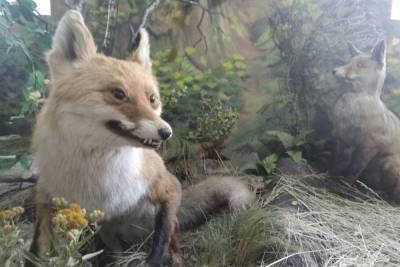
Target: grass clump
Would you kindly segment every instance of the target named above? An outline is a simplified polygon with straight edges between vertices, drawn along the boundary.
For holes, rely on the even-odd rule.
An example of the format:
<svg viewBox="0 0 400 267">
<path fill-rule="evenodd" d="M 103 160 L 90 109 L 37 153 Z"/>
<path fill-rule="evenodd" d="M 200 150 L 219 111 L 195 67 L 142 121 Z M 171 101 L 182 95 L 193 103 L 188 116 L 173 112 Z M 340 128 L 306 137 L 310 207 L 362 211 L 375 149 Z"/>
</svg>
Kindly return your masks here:
<svg viewBox="0 0 400 267">
<path fill-rule="evenodd" d="M 287 236 L 285 226 L 278 210 L 272 209 L 267 210 L 259 207 L 255 207 L 250 210 L 235 214 L 226 214 L 218 218 L 213 219 L 204 227 L 190 237 L 190 240 L 199 240 L 195 242 L 189 248 L 193 254 L 189 258 L 187 264 L 191 266 L 255 266 L 264 258 L 275 259 L 280 256 L 280 251 L 286 251 L 287 241 Z"/>
</svg>

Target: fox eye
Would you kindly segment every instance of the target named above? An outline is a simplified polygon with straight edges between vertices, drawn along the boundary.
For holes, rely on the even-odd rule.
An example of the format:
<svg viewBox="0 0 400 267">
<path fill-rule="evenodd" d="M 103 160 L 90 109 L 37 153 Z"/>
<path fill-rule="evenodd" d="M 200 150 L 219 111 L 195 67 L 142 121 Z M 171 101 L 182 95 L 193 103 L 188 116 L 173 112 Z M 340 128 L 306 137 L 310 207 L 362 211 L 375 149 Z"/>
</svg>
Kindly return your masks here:
<svg viewBox="0 0 400 267">
<path fill-rule="evenodd" d="M 156 96 L 153 94 L 152 94 L 149 99 L 150 100 L 150 104 L 151 102 L 152 104 L 156 102 L 157 98 L 157 96 Z"/>
<path fill-rule="evenodd" d="M 120 89 L 114 89 L 112 92 L 113 96 L 117 99 L 121 101 L 123 101 L 127 99 L 127 97 L 124 91 Z"/>
<path fill-rule="evenodd" d="M 363 63 L 359 62 L 358 64 L 357 62 L 357 67 L 360 68 L 364 68 L 365 67 Z"/>
</svg>

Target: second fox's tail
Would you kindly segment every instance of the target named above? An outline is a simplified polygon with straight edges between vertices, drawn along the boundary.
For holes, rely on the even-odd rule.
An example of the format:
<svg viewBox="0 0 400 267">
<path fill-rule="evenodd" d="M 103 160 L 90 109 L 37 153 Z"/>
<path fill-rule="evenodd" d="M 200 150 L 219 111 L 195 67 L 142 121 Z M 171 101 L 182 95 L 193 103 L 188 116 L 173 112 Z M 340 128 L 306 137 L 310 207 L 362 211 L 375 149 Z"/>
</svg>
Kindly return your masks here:
<svg viewBox="0 0 400 267">
<path fill-rule="evenodd" d="M 234 177 L 226 176 L 219 177 L 216 176 L 210 177 L 196 185 L 191 186 L 183 191 L 182 202 L 178 215 L 179 224 L 181 229 L 187 229 L 193 227 L 202 223 L 206 220 L 208 215 L 222 208 L 227 207 L 233 210 L 240 210 L 248 207 L 255 201 L 255 193 L 251 191 L 245 181 Z"/>
</svg>

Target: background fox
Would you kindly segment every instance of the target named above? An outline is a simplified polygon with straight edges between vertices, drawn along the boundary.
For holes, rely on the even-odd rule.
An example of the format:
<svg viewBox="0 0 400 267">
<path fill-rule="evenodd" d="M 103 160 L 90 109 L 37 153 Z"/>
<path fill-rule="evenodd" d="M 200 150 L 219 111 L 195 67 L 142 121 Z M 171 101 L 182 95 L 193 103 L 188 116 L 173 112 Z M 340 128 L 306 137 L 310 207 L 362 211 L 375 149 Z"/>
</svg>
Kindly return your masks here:
<svg viewBox="0 0 400 267">
<path fill-rule="evenodd" d="M 231 177 L 212 177 L 182 193 L 180 183 L 176 177 L 167 171 L 162 158 L 153 150 L 159 147 L 161 142 L 172 136 L 172 130 L 169 124 L 160 117 L 162 110 L 157 82 L 151 71 L 150 51 L 148 34 L 142 28 L 138 48 L 127 60 L 120 60 L 97 54 L 94 41 L 79 12 L 68 11 L 58 25 L 48 57 L 51 77 L 51 87 L 50 94 L 37 119 L 33 140 L 33 148 L 37 153 L 40 175 L 36 190 L 36 203 L 37 221 L 31 251 L 37 254 L 43 253 L 52 247 L 51 202 L 52 197 L 62 197 L 78 203 L 89 211 L 97 209 L 104 211 L 105 215 L 101 236 L 105 244 L 113 250 L 121 250 L 125 241 L 133 242 L 141 235 L 155 230 L 152 251 L 147 261 L 153 266 L 160 266 L 162 258 L 168 248 L 175 260 L 179 262 L 180 254 L 177 233 L 179 227 L 184 228 L 197 223 L 204 218 L 204 214 L 223 205 L 227 205 L 234 209 L 244 208 L 254 200 L 254 195 L 245 184 Z M 148 230 L 141 232 L 125 226 L 137 223 Z M 159 211 L 158 216 L 154 216 L 157 207 Z M 130 232 L 124 232 L 129 228 Z"/>
<path fill-rule="evenodd" d="M 336 163 L 337 164 L 338 153 L 343 150 L 340 144 L 356 146 L 350 166 L 342 173 L 346 178 L 348 182 L 353 183 L 359 178 L 361 173 L 366 170 L 362 176 L 367 185 L 379 190 L 384 190 L 398 200 L 400 199 L 400 121 L 385 105 L 380 98 L 386 74 L 386 41 L 381 41 L 374 48 L 371 55 L 365 54 L 349 43 L 350 52 L 353 56 L 349 64 L 337 68 L 333 71 L 337 77 L 346 81 L 348 89 L 338 100 L 334 109 L 334 116 L 335 136 L 340 140 L 335 153 Z"/>
</svg>

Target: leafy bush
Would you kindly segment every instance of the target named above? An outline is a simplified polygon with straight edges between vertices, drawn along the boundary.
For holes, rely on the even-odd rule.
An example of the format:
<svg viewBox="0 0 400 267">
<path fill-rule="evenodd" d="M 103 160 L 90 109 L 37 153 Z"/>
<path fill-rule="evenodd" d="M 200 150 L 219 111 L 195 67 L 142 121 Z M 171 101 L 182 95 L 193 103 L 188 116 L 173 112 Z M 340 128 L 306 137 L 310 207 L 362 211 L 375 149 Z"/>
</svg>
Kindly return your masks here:
<svg viewBox="0 0 400 267">
<path fill-rule="evenodd" d="M 167 152 L 164 151 L 165 157 L 170 168 L 179 176 L 187 177 L 192 175 L 195 171 L 197 162 L 201 156 L 212 156 L 223 148 L 224 141 L 228 137 L 238 118 L 238 111 L 241 103 L 240 99 L 243 83 L 248 77 L 247 72 L 247 66 L 242 56 L 236 53 L 215 67 L 208 66 L 207 56 L 202 56 L 200 61 L 204 68 L 199 68 L 192 64 L 189 57 L 196 53 L 195 48 L 185 48 L 185 56 L 177 57 L 171 61 L 169 49 L 156 51 L 153 56 L 153 70 L 159 81 L 164 108 L 164 118 L 174 126 L 174 137 L 167 144 Z"/>
<path fill-rule="evenodd" d="M 231 131 L 235 124 L 238 118 L 238 114 L 234 108 L 230 106 L 223 105 L 221 100 L 207 99 L 203 99 L 201 103 L 201 113 L 196 118 L 196 128 L 194 131 L 190 131 L 188 138 L 193 141 L 198 142 L 210 142 L 217 147 L 225 140 Z"/>
</svg>

